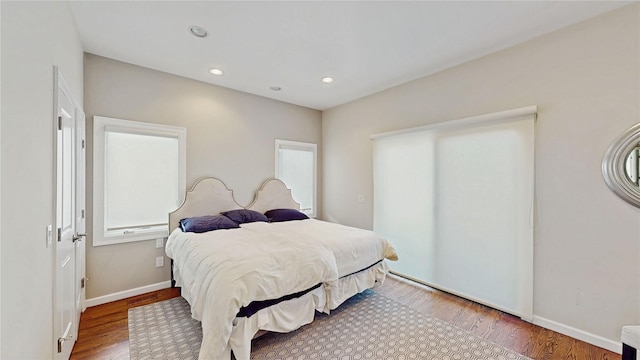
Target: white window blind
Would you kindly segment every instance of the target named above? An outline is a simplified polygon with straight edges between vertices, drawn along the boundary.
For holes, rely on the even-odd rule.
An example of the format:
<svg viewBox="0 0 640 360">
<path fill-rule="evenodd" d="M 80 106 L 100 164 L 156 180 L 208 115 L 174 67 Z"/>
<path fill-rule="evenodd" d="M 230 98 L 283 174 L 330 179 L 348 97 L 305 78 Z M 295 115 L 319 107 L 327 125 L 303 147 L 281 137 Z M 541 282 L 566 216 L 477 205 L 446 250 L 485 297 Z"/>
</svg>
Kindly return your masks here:
<svg viewBox="0 0 640 360">
<path fill-rule="evenodd" d="M 170 137 L 115 132 L 106 130 L 105 134 L 106 166 L 105 178 L 106 231 L 130 230 L 167 225 L 168 210 L 177 207 L 180 198 L 178 172 L 178 139 Z"/>
<path fill-rule="evenodd" d="M 532 316 L 533 233 L 532 226 L 534 165 L 533 156 L 535 107 L 521 109 L 454 121 L 403 131 L 373 136 L 374 144 L 374 230 L 390 239 L 398 251 L 400 260 L 390 265 L 393 271 L 435 287 L 488 305 L 530 320 Z"/>
<path fill-rule="evenodd" d="M 94 246 L 164 237 L 168 235 L 168 213 L 176 208 L 181 203 L 185 190 L 185 156 L 186 128 L 176 127 L 94 116 Z"/>
<path fill-rule="evenodd" d="M 302 212 L 312 217 L 316 216 L 316 156 L 317 144 L 299 142 L 282 140 L 276 139 L 276 177 L 284 182 L 291 190 L 293 199 L 300 203 Z"/>
</svg>

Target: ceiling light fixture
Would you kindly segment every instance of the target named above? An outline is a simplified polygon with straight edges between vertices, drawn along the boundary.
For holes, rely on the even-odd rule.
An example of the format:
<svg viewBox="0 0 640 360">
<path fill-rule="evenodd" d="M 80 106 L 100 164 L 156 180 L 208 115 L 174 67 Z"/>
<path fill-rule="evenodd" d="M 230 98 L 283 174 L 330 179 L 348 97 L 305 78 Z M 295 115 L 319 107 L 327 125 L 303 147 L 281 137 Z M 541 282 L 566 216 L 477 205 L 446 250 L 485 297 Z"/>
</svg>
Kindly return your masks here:
<svg viewBox="0 0 640 360">
<path fill-rule="evenodd" d="M 219 69 L 215 68 L 212 68 L 208 71 L 212 74 L 217 75 L 223 75 L 223 71 Z"/>
<path fill-rule="evenodd" d="M 327 83 L 331 83 L 335 80 L 334 79 L 333 77 L 330 77 L 326 76 L 328 77 L 323 77 L 321 80 L 322 82 Z"/>
<path fill-rule="evenodd" d="M 189 26 L 189 30 L 194 36 L 201 37 L 206 37 L 208 33 L 207 32 L 205 29 L 199 26 L 191 26 L 190 28 Z"/>
</svg>

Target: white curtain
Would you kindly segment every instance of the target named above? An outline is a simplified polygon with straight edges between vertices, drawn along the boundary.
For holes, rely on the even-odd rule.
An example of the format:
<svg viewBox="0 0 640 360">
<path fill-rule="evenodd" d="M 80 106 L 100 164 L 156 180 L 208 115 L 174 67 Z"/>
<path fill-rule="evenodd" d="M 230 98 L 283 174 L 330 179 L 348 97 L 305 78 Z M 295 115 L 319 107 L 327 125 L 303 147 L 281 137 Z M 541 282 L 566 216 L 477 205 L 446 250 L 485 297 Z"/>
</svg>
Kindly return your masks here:
<svg viewBox="0 0 640 360">
<path fill-rule="evenodd" d="M 535 107 L 529 107 L 525 116 L 520 109 L 428 126 L 400 132 L 373 136 L 374 142 L 374 230 L 392 241 L 399 254 L 400 262 L 390 264 L 392 270 L 400 274 L 530 320 L 532 316 L 533 229 L 532 225 L 534 165 L 534 121 Z"/>
</svg>

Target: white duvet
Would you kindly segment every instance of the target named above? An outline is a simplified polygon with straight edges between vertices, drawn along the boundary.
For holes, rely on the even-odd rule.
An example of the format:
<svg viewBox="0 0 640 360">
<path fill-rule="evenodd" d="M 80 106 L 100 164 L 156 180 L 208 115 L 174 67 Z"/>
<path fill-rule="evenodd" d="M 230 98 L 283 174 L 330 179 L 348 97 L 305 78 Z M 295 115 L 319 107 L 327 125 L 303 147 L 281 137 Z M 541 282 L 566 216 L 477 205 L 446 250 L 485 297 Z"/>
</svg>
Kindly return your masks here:
<svg viewBox="0 0 640 360">
<path fill-rule="evenodd" d="M 320 245 L 331 252 L 335 259 L 339 278 L 359 271 L 385 258 L 392 260 L 397 260 L 397 255 L 394 249 L 386 240 L 379 237 L 371 231 L 313 219 L 302 221 L 292 221 L 271 223 L 259 222 L 242 224 L 241 228 L 264 233 L 268 232 L 282 238 L 297 242 L 302 242 L 310 247 Z"/>
<path fill-rule="evenodd" d="M 184 233 L 178 229 L 171 234 L 166 245 L 166 253 L 179 267 L 183 295 L 190 303 L 193 317 L 202 322 L 203 340 L 200 352 L 200 359 L 224 359 L 232 329 L 233 320 L 240 308 L 254 301 L 273 299 L 305 290 L 322 282 L 329 292 L 336 286 L 339 278 L 361 270 L 385 258 L 393 260 L 397 259 L 396 252 L 386 240 L 378 237 L 373 232 L 312 219 L 268 224 L 262 222 L 242 224 L 240 229 L 220 230 L 200 234 Z"/>
</svg>

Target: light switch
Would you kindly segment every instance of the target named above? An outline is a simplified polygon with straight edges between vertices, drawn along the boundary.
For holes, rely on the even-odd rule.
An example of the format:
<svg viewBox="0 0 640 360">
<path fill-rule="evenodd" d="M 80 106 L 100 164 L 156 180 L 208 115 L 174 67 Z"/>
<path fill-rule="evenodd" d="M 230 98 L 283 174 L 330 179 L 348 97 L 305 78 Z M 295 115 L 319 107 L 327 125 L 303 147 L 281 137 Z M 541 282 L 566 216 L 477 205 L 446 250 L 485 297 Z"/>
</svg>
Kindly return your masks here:
<svg viewBox="0 0 640 360">
<path fill-rule="evenodd" d="M 157 239 L 156 240 L 156 248 L 163 248 L 164 238 L 159 238 Z"/>
<path fill-rule="evenodd" d="M 53 225 L 49 225 L 48 227 L 47 225 L 47 247 L 51 246 L 51 242 L 53 238 Z"/>
<path fill-rule="evenodd" d="M 48 225 L 47 227 L 46 238 L 46 243 L 47 249 L 50 245 L 51 246 L 53 234 L 52 227 L 52 225 Z"/>
</svg>

